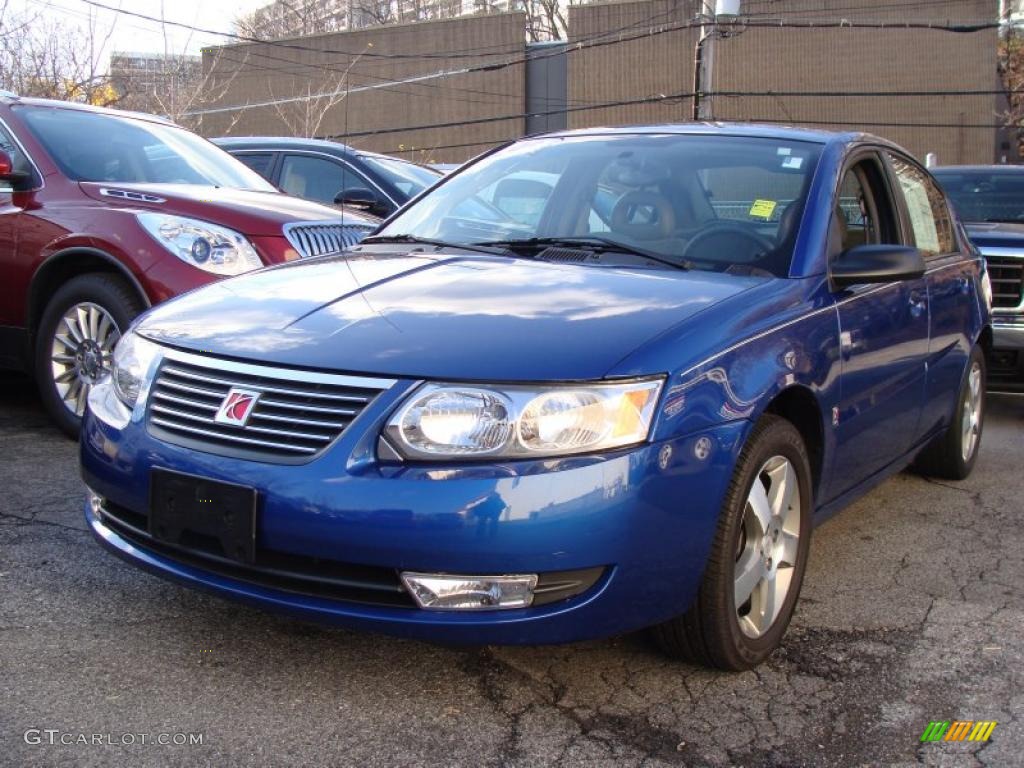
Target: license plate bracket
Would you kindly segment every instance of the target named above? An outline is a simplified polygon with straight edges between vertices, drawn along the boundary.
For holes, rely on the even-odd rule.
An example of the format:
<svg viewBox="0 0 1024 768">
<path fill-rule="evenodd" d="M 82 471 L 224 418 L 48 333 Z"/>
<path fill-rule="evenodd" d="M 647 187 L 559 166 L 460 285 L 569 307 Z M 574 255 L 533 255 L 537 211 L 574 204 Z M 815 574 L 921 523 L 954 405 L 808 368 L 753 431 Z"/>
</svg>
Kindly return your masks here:
<svg viewBox="0 0 1024 768">
<path fill-rule="evenodd" d="M 225 557 L 243 563 L 252 564 L 255 559 L 256 524 L 258 497 L 256 490 L 250 487 L 162 469 L 153 469 L 150 479 L 150 501 L 149 534 L 157 540 L 179 546 L 187 546 L 190 540 L 206 541 L 215 540 L 220 543 Z"/>
</svg>

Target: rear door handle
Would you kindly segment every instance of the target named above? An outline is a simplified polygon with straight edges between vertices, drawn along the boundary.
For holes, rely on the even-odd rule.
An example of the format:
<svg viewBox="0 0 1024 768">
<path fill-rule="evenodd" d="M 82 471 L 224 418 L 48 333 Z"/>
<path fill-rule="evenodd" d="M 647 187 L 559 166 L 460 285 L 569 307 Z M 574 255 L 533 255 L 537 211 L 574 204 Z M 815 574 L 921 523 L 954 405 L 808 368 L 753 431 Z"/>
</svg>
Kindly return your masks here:
<svg viewBox="0 0 1024 768">
<path fill-rule="evenodd" d="M 919 317 L 925 312 L 927 304 L 927 294 L 923 294 L 918 291 L 911 291 L 908 302 L 911 314 L 914 317 Z"/>
</svg>

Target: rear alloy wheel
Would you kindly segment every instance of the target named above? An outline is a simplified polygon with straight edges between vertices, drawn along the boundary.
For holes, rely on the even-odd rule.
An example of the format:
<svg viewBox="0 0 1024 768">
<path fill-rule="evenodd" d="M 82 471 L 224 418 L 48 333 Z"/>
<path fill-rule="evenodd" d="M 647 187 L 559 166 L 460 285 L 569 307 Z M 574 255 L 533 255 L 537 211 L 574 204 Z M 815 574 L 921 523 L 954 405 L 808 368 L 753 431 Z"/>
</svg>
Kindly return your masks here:
<svg viewBox="0 0 1024 768">
<path fill-rule="evenodd" d="M 924 475 L 953 480 L 963 480 L 969 476 L 976 462 L 983 432 L 985 411 L 986 367 L 984 352 L 977 345 L 972 351 L 963 374 L 956 407 L 948 428 L 920 453 L 914 467 Z"/>
<path fill-rule="evenodd" d="M 755 426 L 737 462 L 722 508 L 714 541 L 696 599 L 686 613 L 653 628 L 654 639 L 667 653 L 693 662 L 729 670 L 746 670 L 762 662 L 780 643 L 791 618 L 799 594 L 808 555 L 811 527 L 812 493 L 810 462 L 801 435 L 789 421 L 768 413 Z"/>
<path fill-rule="evenodd" d="M 106 274 L 91 274 L 73 278 L 59 289 L 44 310 L 37 335 L 35 371 L 41 397 L 45 406 L 57 425 L 71 437 L 77 437 L 89 391 L 109 370 L 114 348 L 120 337 L 143 307 L 135 292 L 122 279 Z"/>
</svg>

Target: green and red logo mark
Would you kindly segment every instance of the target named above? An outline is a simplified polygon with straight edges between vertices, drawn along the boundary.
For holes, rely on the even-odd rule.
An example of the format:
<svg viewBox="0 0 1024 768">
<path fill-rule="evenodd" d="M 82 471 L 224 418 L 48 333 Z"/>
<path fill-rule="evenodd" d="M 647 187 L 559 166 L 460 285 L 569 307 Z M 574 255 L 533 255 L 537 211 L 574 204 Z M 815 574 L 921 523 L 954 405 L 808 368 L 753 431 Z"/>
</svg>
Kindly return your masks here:
<svg viewBox="0 0 1024 768">
<path fill-rule="evenodd" d="M 925 729 L 920 738 L 920 742 L 953 741 L 972 741 L 979 742 L 988 741 L 997 724 L 997 721 L 931 721 Z"/>
</svg>

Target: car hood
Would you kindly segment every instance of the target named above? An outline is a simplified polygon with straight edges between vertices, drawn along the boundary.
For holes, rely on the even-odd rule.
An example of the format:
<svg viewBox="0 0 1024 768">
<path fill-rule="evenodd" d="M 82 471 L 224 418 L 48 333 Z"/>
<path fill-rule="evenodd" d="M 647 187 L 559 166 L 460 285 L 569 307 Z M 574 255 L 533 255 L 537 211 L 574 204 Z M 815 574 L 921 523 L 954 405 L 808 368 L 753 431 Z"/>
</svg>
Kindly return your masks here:
<svg viewBox="0 0 1024 768">
<path fill-rule="evenodd" d="M 416 378 L 525 381 L 601 379 L 617 362 L 647 341 L 714 304 L 766 280 L 701 272 L 593 267 L 547 263 L 497 256 L 406 252 L 325 257 L 264 270 L 209 286 L 155 308 L 138 324 L 137 332 L 152 340 L 196 352 L 297 367 Z"/>
<path fill-rule="evenodd" d="M 338 220 L 343 216 L 347 222 L 376 227 L 381 219 L 351 210 L 325 206 L 281 193 L 263 192 L 190 184 L 133 184 L 90 182 L 80 182 L 80 186 L 85 194 L 107 205 L 123 206 L 197 218 L 226 226 L 252 237 L 281 235 L 282 225 L 302 221 Z M 157 197 L 159 201 L 139 199 L 139 195 Z"/>
<path fill-rule="evenodd" d="M 984 251 L 988 248 L 1010 248 L 1019 249 L 1024 253 L 1024 224 L 1006 223 L 979 223 L 966 223 L 965 228 L 970 239 L 978 249 Z"/>
</svg>

